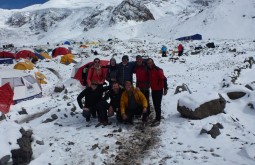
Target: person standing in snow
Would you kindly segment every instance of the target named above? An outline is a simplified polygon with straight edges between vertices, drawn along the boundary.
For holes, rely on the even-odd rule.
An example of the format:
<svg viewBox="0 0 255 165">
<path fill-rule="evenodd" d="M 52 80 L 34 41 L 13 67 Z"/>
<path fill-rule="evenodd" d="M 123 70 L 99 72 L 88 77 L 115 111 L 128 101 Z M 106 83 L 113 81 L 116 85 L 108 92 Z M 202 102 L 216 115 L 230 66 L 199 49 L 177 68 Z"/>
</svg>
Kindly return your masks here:
<svg viewBox="0 0 255 165">
<path fill-rule="evenodd" d="M 107 72 L 106 79 L 109 83 L 109 86 L 112 87 L 113 82 L 117 81 L 117 76 L 118 72 L 117 67 L 116 60 L 115 58 L 111 58 L 110 60 L 110 64 L 111 65 L 107 66 Z"/>
<path fill-rule="evenodd" d="M 133 124 L 133 120 L 136 115 L 137 117 L 143 115 L 143 121 L 144 121 L 147 115 L 146 113 L 148 104 L 146 99 L 142 92 L 139 90 L 133 87 L 131 82 L 130 81 L 126 81 L 125 84 L 125 91 L 122 93 L 120 101 L 120 111 L 122 119 L 125 122 L 129 122 L 127 123 Z"/>
<path fill-rule="evenodd" d="M 88 71 L 87 78 L 87 82 L 88 86 L 91 86 L 91 82 L 92 80 L 96 81 L 97 84 L 103 86 L 104 83 L 106 79 L 106 75 L 107 69 L 101 66 L 100 64 L 100 60 L 99 58 L 95 58 L 93 62 L 94 62 L 93 66 L 90 67 Z"/>
<path fill-rule="evenodd" d="M 177 48 L 178 48 L 178 56 L 182 56 L 183 54 L 184 48 L 182 44 L 179 44 Z"/>
<path fill-rule="evenodd" d="M 154 121 L 152 122 L 151 126 L 156 126 L 160 124 L 161 118 L 161 108 L 162 96 L 167 94 L 168 87 L 167 86 L 167 81 L 162 69 L 156 66 L 152 58 L 149 58 L 147 61 L 147 66 L 149 70 L 149 80 L 152 93 L 152 99 L 154 107 L 156 113 L 156 117 Z"/>
<path fill-rule="evenodd" d="M 167 54 L 167 47 L 164 45 L 163 44 L 161 49 L 162 55 L 162 57 L 167 57 L 166 52 Z"/>
<path fill-rule="evenodd" d="M 117 69 L 118 69 L 117 80 L 121 86 L 124 86 L 125 81 L 131 81 L 129 82 L 133 83 L 133 69 L 135 65 L 135 62 L 129 62 L 129 57 L 126 55 L 125 54 L 122 58 L 122 62 L 118 64 Z"/>
<path fill-rule="evenodd" d="M 150 90 L 149 76 L 149 72 L 145 61 L 143 60 L 142 56 L 138 55 L 136 57 L 136 64 L 134 68 L 134 72 L 136 75 L 136 88 L 140 90 L 143 93 L 147 100 L 148 104 L 147 112 L 147 116 L 145 120 L 147 121 L 147 117 L 149 116 L 150 112 L 150 106 L 149 102 Z"/>
</svg>

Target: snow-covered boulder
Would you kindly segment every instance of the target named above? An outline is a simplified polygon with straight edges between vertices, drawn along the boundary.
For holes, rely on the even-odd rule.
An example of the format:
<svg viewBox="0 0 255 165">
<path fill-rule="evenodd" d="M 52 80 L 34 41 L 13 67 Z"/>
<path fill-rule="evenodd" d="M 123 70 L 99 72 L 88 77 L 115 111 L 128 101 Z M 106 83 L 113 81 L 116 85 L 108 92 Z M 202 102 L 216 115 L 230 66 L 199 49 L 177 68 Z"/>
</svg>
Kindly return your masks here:
<svg viewBox="0 0 255 165">
<path fill-rule="evenodd" d="M 220 94 L 216 93 L 202 93 L 196 92 L 198 93 L 193 93 L 189 95 L 186 95 L 179 99 L 178 102 L 177 108 L 178 112 L 180 112 L 183 117 L 186 117 L 192 119 L 202 119 L 212 115 L 215 115 L 223 112 L 225 107 L 226 101 Z"/>
</svg>

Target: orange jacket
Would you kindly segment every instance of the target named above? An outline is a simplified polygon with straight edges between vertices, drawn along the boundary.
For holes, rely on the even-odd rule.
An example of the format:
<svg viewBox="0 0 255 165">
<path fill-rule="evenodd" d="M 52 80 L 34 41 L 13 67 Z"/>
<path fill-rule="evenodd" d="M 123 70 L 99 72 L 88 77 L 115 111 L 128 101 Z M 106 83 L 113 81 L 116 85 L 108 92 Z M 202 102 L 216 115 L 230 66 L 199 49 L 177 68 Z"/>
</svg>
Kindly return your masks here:
<svg viewBox="0 0 255 165">
<path fill-rule="evenodd" d="M 143 108 L 147 108 L 148 106 L 148 104 L 146 98 L 143 93 L 135 88 L 132 88 L 132 90 L 134 94 L 135 99 L 137 103 L 138 104 L 142 106 Z M 120 111 L 121 115 L 125 114 L 125 112 L 128 106 L 128 96 L 127 91 L 124 91 L 122 94 L 120 102 Z"/>
</svg>

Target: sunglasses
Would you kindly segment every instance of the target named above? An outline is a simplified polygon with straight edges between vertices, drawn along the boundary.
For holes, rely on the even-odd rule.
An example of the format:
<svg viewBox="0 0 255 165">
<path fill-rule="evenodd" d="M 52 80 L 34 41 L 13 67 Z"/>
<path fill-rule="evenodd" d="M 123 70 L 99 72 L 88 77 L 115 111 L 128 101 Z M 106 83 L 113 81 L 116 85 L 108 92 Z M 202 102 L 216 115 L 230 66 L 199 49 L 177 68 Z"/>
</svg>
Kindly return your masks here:
<svg viewBox="0 0 255 165">
<path fill-rule="evenodd" d="M 94 61 L 94 63 L 100 63 L 100 61 Z"/>
<path fill-rule="evenodd" d="M 95 83 L 90 84 L 93 85 L 97 86 L 99 84 Z"/>
</svg>

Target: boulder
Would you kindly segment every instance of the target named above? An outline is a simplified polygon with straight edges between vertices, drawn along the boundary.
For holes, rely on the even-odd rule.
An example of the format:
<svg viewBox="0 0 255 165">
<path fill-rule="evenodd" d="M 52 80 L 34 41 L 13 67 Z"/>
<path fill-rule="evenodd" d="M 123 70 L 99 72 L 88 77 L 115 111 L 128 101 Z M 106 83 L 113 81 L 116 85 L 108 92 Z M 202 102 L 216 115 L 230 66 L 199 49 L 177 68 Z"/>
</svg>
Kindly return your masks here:
<svg viewBox="0 0 255 165">
<path fill-rule="evenodd" d="M 22 136 L 21 138 L 17 140 L 17 142 L 20 148 L 18 149 L 11 150 L 12 155 L 13 165 L 29 164 L 32 158 L 32 153 L 33 155 L 31 144 L 32 138 L 32 134 L 33 134 L 32 130 L 27 130 L 27 131 L 22 128 L 23 129 L 20 129 Z"/>
<path fill-rule="evenodd" d="M 246 93 L 245 92 L 237 91 L 235 92 L 228 92 L 227 95 L 231 100 L 235 100 L 240 98 L 246 95 Z"/>
<path fill-rule="evenodd" d="M 211 100 L 200 104 L 201 105 L 194 109 L 190 107 L 189 107 L 188 103 L 187 105 L 180 104 L 180 100 L 178 100 L 177 111 L 184 117 L 192 119 L 201 119 L 224 112 L 224 109 L 226 104 L 226 100 L 219 94 L 217 95 L 220 96 L 216 99 Z M 189 98 L 190 100 L 190 102 L 197 102 L 195 99 L 197 98 Z M 192 97 L 192 96 L 193 95 L 189 96 Z"/>
</svg>

